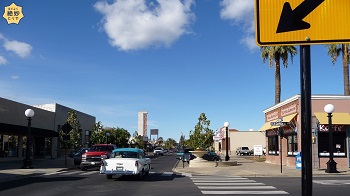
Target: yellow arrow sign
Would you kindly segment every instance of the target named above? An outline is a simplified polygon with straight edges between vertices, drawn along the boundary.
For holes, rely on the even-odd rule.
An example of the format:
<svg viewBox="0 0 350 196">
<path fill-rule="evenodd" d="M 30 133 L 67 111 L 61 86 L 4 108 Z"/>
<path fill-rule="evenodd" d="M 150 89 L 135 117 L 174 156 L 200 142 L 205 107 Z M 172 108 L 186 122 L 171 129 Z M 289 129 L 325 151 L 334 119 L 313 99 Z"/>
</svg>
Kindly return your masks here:
<svg viewBox="0 0 350 196">
<path fill-rule="evenodd" d="M 262 46 L 273 45 L 302 45 L 315 44 L 338 43 L 343 43 L 350 42 L 350 27 L 349 23 L 350 15 L 350 0 L 255 0 L 255 10 L 256 38 L 257 44 Z"/>
</svg>

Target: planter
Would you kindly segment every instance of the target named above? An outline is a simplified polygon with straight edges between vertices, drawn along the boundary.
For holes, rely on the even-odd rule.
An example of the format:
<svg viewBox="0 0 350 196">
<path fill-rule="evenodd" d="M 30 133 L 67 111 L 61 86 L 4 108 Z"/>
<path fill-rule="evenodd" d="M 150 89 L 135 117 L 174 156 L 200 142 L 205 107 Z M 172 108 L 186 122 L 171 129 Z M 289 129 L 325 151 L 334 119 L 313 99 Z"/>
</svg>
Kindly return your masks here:
<svg viewBox="0 0 350 196">
<path fill-rule="evenodd" d="M 207 153 L 207 151 L 201 150 L 197 150 L 193 151 L 189 151 L 195 156 L 197 157 L 191 161 L 207 161 L 203 159 L 202 156 Z"/>
</svg>

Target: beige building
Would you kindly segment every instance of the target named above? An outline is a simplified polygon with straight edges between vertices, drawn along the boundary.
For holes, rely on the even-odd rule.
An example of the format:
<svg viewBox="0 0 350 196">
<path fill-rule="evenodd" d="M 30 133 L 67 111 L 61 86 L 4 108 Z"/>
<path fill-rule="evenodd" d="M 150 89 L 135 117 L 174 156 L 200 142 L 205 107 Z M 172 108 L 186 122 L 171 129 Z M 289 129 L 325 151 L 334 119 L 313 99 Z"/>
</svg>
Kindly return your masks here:
<svg viewBox="0 0 350 196">
<path fill-rule="evenodd" d="M 326 164 L 329 159 L 329 143 L 328 120 L 327 113 L 324 112 L 324 106 L 328 104 L 332 104 L 336 107 L 332 117 L 333 123 L 333 144 L 334 158 L 338 168 L 349 168 L 349 155 L 350 150 L 349 146 L 350 140 L 350 96 L 320 95 L 314 95 L 311 97 L 312 111 L 312 130 L 308 130 L 312 132 L 312 164 L 314 168 L 327 168 Z M 301 120 L 300 111 L 301 95 L 296 95 L 263 111 L 265 114 L 265 124 L 259 129 L 266 132 L 266 145 L 267 149 L 266 158 L 266 162 L 277 164 L 281 164 L 281 156 L 282 158 L 282 165 L 292 166 L 296 166 L 296 155 L 302 151 L 301 146 Z M 280 126 L 271 126 L 271 122 L 276 122 L 280 120 L 290 123 L 288 125 L 282 126 L 283 130 L 282 135 L 279 130 Z"/>
<path fill-rule="evenodd" d="M 266 140 L 265 133 L 261 131 L 252 131 L 254 130 L 246 131 L 239 131 L 234 129 L 230 129 L 229 131 L 229 135 L 228 142 L 229 140 L 229 145 L 228 149 L 229 155 L 235 155 L 236 149 L 239 147 L 249 147 L 250 150 L 254 148 L 254 145 L 262 145 L 262 147 L 266 147 Z M 215 151 L 225 155 L 226 151 L 225 128 L 221 128 L 221 134 L 223 138 L 222 140 L 217 141 L 214 143 L 215 147 Z"/>
</svg>

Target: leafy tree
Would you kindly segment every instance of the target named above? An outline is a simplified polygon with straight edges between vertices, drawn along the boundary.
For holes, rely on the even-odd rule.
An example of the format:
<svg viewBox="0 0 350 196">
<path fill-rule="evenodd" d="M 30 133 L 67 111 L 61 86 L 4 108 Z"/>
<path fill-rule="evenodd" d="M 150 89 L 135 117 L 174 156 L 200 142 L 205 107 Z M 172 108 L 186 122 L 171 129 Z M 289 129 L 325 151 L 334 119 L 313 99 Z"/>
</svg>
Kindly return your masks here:
<svg viewBox="0 0 350 196">
<path fill-rule="evenodd" d="M 213 145 L 213 139 L 214 131 L 209 128 L 210 124 L 210 120 L 207 120 L 205 113 L 201 113 L 198 119 L 198 122 L 196 126 L 195 127 L 194 131 L 191 130 L 189 140 L 188 139 L 187 144 L 190 148 L 197 149 L 203 149 L 201 150 L 207 149 L 211 146 Z"/>
<path fill-rule="evenodd" d="M 96 144 L 105 143 L 103 142 L 107 140 L 104 140 L 102 132 L 103 130 L 103 126 L 101 122 L 100 121 L 96 123 L 93 128 L 91 134 L 90 140 L 92 144 Z"/>
<path fill-rule="evenodd" d="M 350 95 L 349 86 L 349 68 L 350 50 L 350 44 L 330 44 L 325 46 L 328 47 L 328 55 L 331 56 L 333 65 L 335 64 L 336 60 L 339 56 L 341 53 L 342 55 L 343 71 L 344 89 L 344 95 Z"/>
<path fill-rule="evenodd" d="M 67 130 L 68 132 L 67 136 L 62 129 L 59 132 L 59 136 L 61 144 L 61 147 L 67 149 L 69 148 L 78 149 L 82 147 L 81 138 L 82 138 L 81 134 L 80 126 L 81 126 L 78 120 L 77 119 L 77 115 L 75 111 L 76 110 L 70 109 L 68 112 L 66 121 L 72 128 L 71 130 Z"/>
<path fill-rule="evenodd" d="M 115 143 L 118 147 L 127 147 L 129 146 L 128 141 L 131 135 L 130 134 L 126 129 L 121 128 L 117 127 L 116 129 L 114 128 L 112 133 L 111 136 L 111 142 Z"/>
<path fill-rule="evenodd" d="M 168 138 L 164 143 L 164 145 L 166 149 L 170 149 L 174 148 L 177 142 L 173 139 L 172 138 Z"/>
<path fill-rule="evenodd" d="M 269 65 L 270 67 L 274 66 L 275 70 L 275 104 L 280 103 L 281 95 L 281 83 L 280 64 L 280 60 L 282 60 L 284 67 L 287 68 L 288 66 L 288 60 L 289 54 L 292 62 L 293 62 L 293 58 L 297 53 L 297 49 L 293 46 L 263 46 L 260 48 L 261 54 L 261 56 L 264 64 L 267 59 L 269 59 Z"/>
<path fill-rule="evenodd" d="M 119 147 L 127 147 L 129 146 L 128 142 L 130 137 L 130 133 L 126 130 L 122 128 L 116 127 L 118 128 L 111 128 L 103 127 L 102 123 L 99 120 L 99 122 L 95 124 L 94 128 L 92 130 L 91 136 L 90 141 L 91 139 L 92 144 L 97 144 L 106 143 L 107 141 L 107 134 L 105 133 L 110 133 L 110 135 L 108 139 L 109 143 L 112 143 L 118 146 Z"/>
<path fill-rule="evenodd" d="M 180 147 L 183 148 L 186 146 L 185 136 L 183 135 L 181 135 L 179 142 Z"/>
</svg>

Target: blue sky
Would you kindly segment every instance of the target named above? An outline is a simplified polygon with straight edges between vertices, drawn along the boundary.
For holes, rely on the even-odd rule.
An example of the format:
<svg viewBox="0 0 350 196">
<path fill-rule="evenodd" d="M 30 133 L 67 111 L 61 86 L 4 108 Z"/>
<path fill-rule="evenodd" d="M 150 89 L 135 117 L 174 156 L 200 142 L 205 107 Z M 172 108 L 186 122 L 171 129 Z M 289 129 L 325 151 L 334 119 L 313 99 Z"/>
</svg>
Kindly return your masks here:
<svg viewBox="0 0 350 196">
<path fill-rule="evenodd" d="M 230 121 L 230 128 L 245 131 L 251 129 L 258 130 L 264 123 L 264 109 L 274 105 L 274 69 L 269 67 L 268 62 L 263 64 L 258 47 L 255 42 L 254 25 L 254 0 L 140 0 L 90 1 L 85 0 L 65 1 L 49 1 L 1 0 L 0 10 L 13 2 L 22 7 L 24 16 L 18 25 L 8 23 L 3 17 L 0 21 L 0 97 L 31 105 L 53 103 L 58 103 L 96 117 L 104 126 L 126 128 L 132 135 L 137 129 L 137 111 L 148 111 L 148 129 L 159 129 L 159 136 L 178 140 L 182 132 L 188 138 L 189 131 L 193 129 L 203 111 L 211 122 L 210 128 L 215 130 L 223 126 L 225 121 Z M 312 79 L 312 94 L 343 94 L 343 80 L 341 58 L 333 65 L 324 45 L 313 45 L 311 49 Z M 286 69 L 282 68 L 282 101 L 290 97 L 300 93 L 300 63 L 298 46 L 298 53 Z"/>
</svg>

